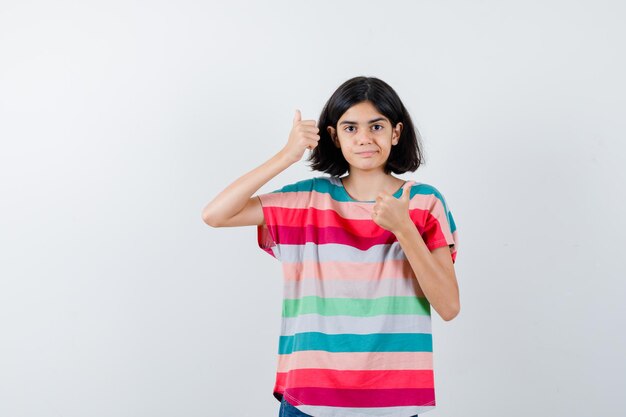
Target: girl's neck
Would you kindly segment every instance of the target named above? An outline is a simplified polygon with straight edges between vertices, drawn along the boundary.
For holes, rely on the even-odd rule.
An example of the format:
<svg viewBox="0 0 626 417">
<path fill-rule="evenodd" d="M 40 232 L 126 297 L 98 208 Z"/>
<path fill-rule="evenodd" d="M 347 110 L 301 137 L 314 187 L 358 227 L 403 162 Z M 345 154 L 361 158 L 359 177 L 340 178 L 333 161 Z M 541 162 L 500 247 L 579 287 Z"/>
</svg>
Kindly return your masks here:
<svg viewBox="0 0 626 417">
<path fill-rule="evenodd" d="M 371 173 L 367 172 L 353 172 L 341 178 L 342 183 L 349 195 L 356 200 L 365 201 L 371 201 L 375 200 L 379 192 L 385 191 L 391 194 L 395 193 L 398 189 L 405 181 L 395 177 L 393 175 L 382 172 Z"/>
</svg>

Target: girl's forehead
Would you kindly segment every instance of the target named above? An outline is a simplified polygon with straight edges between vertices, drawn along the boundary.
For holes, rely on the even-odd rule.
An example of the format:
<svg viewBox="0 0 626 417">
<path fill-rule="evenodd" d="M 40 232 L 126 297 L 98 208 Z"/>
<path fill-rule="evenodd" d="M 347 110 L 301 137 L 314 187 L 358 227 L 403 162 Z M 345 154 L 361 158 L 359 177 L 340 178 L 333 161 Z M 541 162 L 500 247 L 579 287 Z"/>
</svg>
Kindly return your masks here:
<svg viewBox="0 0 626 417">
<path fill-rule="evenodd" d="M 379 112 L 371 103 L 367 102 L 363 102 L 350 107 L 339 119 L 339 123 L 344 121 L 348 122 L 361 123 L 370 123 L 374 121 L 382 121 L 380 120 L 388 121 L 388 118 Z"/>
</svg>

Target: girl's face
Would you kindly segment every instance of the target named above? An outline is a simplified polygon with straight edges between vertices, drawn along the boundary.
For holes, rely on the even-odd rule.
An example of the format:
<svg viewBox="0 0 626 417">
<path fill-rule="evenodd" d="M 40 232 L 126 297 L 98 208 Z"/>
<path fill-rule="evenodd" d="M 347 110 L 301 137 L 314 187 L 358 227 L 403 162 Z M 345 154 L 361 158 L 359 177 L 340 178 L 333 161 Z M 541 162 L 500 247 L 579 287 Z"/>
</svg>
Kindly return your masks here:
<svg viewBox="0 0 626 417">
<path fill-rule="evenodd" d="M 350 171 L 354 168 L 367 171 L 374 170 L 382 171 L 391 151 L 391 147 L 397 144 L 403 127 L 402 122 L 393 127 L 388 118 L 379 113 L 371 102 L 364 101 L 349 108 L 340 118 L 337 123 L 337 129 L 331 126 L 326 127 L 336 146 L 340 148 L 344 157 L 350 166 Z"/>
</svg>

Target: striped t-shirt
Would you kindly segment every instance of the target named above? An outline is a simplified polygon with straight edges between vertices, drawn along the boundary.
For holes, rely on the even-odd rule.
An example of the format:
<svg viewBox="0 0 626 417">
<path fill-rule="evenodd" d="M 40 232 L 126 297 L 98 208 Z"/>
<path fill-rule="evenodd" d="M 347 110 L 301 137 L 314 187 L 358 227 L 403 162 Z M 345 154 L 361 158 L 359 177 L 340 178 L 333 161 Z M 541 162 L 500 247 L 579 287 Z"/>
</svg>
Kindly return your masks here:
<svg viewBox="0 0 626 417">
<path fill-rule="evenodd" d="M 410 417 L 435 409 L 432 330 L 430 306 L 403 251 L 394 234 L 376 224 L 370 217 L 375 201 L 358 201 L 349 196 L 338 177 L 323 176 L 296 182 L 259 196 L 266 223 L 258 226 L 257 235 L 259 247 L 282 262 L 284 288 L 276 379 L 272 394 L 280 401 L 284 398 L 304 413 L 317 417 Z M 456 226 L 444 196 L 434 186 L 417 182 L 410 189 L 409 214 L 429 250 L 448 245 L 454 263 L 458 247 Z M 393 195 L 398 199 L 402 194 L 401 187 Z"/>
</svg>

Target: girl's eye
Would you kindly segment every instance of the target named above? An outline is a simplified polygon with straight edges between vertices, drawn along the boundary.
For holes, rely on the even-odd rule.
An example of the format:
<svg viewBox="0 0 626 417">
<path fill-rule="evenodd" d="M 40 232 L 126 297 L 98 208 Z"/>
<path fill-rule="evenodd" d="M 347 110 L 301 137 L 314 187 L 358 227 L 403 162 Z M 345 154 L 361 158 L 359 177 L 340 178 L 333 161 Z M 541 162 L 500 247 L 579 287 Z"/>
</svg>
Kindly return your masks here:
<svg viewBox="0 0 626 417">
<path fill-rule="evenodd" d="M 376 131 L 382 130 L 384 127 L 381 125 L 377 124 L 373 126 L 375 127 L 379 127 L 381 129 L 373 129 Z M 354 128 L 354 126 L 347 126 L 344 130 L 351 132 L 353 131 L 351 130 L 347 130 L 350 129 Z"/>
</svg>

